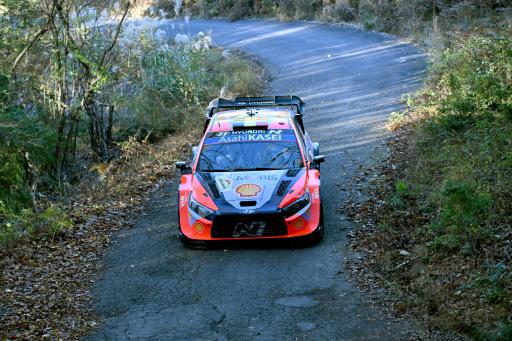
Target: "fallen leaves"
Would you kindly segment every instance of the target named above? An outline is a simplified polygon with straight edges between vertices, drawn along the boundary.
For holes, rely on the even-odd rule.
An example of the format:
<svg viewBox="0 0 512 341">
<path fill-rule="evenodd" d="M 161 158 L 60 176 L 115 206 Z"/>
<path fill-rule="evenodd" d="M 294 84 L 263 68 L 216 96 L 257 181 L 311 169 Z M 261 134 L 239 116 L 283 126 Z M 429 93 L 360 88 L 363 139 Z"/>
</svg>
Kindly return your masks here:
<svg viewBox="0 0 512 341">
<path fill-rule="evenodd" d="M 184 134 L 172 136 L 156 145 L 142 144 L 134 144 L 135 151 L 131 150 L 108 166 L 102 165 L 100 177 L 82 183 L 78 192 L 70 201 L 69 214 L 74 223 L 72 227 L 65 230 L 51 241 L 47 240 L 23 240 L 15 248 L 8 250 L 0 250 L 0 339 L 21 339 L 25 340 L 50 339 L 77 340 L 99 323 L 92 309 L 92 297 L 88 289 L 94 281 L 94 277 L 102 270 L 99 260 L 110 242 L 112 233 L 122 228 L 131 227 L 131 218 L 140 213 L 149 191 L 158 187 L 160 181 L 172 178 L 174 174 L 174 161 L 189 150 L 190 142 L 197 140 L 197 130 Z"/>
</svg>

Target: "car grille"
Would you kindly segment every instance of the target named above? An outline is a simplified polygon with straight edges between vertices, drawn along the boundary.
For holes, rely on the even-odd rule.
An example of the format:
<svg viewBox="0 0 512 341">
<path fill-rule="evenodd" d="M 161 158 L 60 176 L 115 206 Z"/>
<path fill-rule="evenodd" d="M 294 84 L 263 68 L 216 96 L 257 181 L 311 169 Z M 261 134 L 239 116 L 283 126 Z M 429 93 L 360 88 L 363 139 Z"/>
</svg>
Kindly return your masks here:
<svg viewBox="0 0 512 341">
<path fill-rule="evenodd" d="M 226 215 L 220 215 L 215 217 L 211 231 L 211 238 L 238 238 L 272 236 L 279 236 L 287 234 L 287 229 L 283 215 L 279 213 L 272 213 L 274 214 Z"/>
</svg>

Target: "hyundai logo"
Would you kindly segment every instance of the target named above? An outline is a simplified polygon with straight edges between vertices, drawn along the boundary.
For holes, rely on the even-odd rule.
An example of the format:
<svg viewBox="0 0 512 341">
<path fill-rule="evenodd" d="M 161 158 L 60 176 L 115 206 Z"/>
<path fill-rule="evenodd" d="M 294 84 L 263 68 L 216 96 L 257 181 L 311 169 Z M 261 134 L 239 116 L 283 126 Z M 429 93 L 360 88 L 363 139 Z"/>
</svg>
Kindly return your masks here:
<svg viewBox="0 0 512 341">
<path fill-rule="evenodd" d="M 252 209 L 247 209 L 249 210 L 244 210 L 243 213 L 248 214 L 252 214 L 256 211 Z"/>
</svg>

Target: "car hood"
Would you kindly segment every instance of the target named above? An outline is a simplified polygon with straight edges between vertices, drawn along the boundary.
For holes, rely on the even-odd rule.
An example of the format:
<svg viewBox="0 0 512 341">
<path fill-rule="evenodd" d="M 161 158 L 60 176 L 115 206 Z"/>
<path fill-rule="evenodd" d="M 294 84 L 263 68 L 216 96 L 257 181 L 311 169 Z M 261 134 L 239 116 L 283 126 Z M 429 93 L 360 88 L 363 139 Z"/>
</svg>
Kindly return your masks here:
<svg viewBox="0 0 512 341">
<path fill-rule="evenodd" d="M 270 209 L 277 209 L 277 207 L 296 181 L 305 173 L 305 169 L 253 171 L 223 172 L 199 172 L 195 174 L 196 177 L 209 192 L 215 203 L 220 209 L 225 208 L 234 208 L 240 210 L 252 209 L 256 210 L 264 207 Z"/>
</svg>

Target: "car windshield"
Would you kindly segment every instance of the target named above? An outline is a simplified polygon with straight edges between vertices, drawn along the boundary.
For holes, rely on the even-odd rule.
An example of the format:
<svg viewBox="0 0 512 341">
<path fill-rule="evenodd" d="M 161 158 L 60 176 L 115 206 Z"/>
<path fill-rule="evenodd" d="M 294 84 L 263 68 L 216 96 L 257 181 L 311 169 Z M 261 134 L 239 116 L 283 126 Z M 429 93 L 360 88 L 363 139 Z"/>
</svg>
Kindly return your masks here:
<svg viewBox="0 0 512 341">
<path fill-rule="evenodd" d="M 286 169 L 297 168 L 303 167 L 303 160 L 294 134 L 292 130 L 280 130 L 279 133 L 270 134 L 266 131 L 254 134 L 245 132 L 211 133 L 207 136 L 199 158 L 197 169 L 199 171 L 232 171 Z"/>
</svg>

